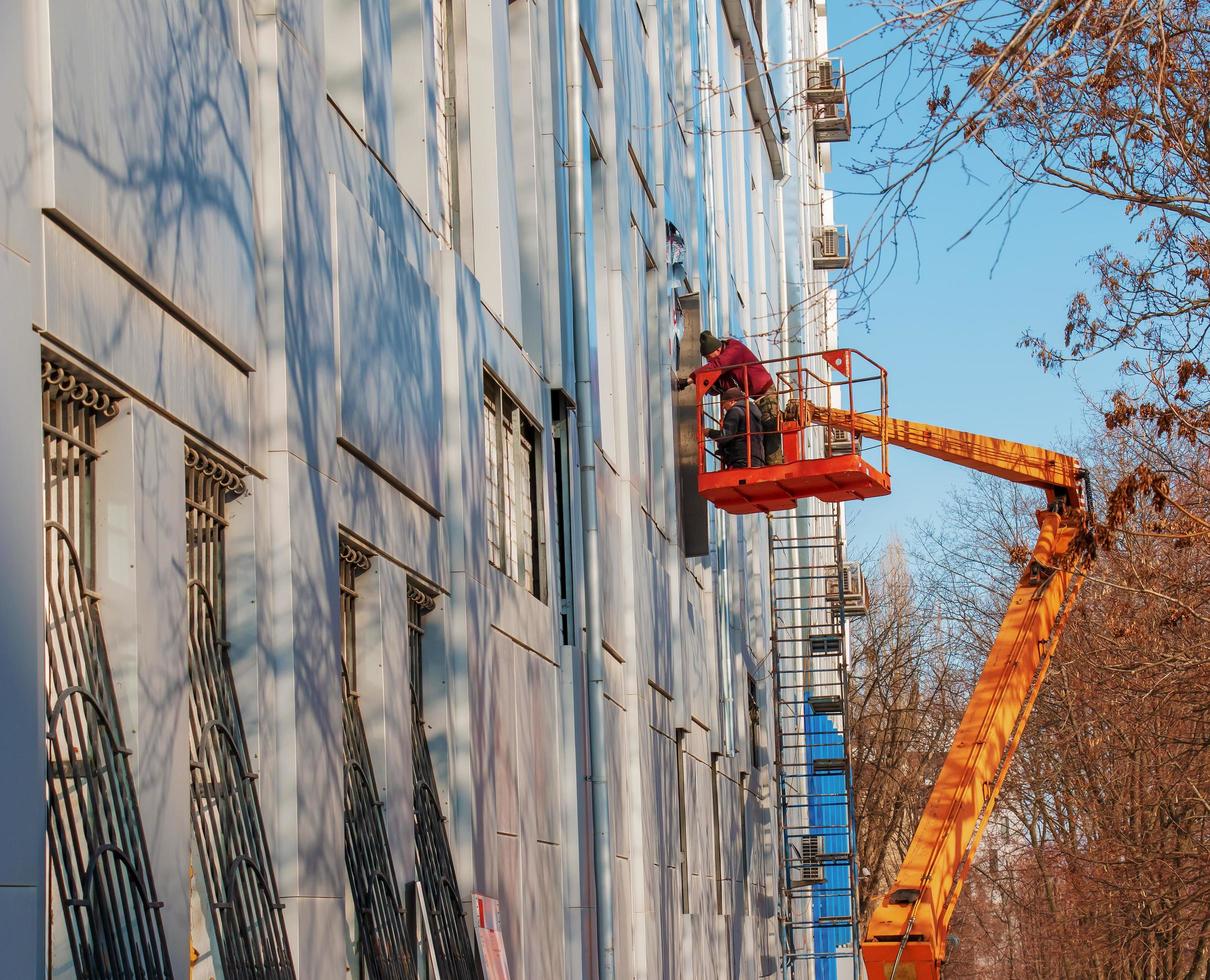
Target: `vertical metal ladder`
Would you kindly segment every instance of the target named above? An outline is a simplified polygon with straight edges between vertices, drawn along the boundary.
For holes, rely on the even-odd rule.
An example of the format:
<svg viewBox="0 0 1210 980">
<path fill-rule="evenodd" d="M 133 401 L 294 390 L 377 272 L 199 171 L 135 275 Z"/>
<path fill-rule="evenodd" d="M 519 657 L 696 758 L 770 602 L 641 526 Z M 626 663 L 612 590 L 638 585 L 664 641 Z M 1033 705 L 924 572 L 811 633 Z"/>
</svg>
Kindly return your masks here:
<svg viewBox="0 0 1210 980">
<path fill-rule="evenodd" d="M 773 666 L 776 736 L 776 765 L 782 854 L 779 905 L 782 975 L 785 980 L 852 980 L 859 976 L 856 915 L 858 911 L 846 683 L 848 653 L 842 519 L 839 504 L 803 501 L 796 510 L 769 516 L 773 607 Z"/>
</svg>

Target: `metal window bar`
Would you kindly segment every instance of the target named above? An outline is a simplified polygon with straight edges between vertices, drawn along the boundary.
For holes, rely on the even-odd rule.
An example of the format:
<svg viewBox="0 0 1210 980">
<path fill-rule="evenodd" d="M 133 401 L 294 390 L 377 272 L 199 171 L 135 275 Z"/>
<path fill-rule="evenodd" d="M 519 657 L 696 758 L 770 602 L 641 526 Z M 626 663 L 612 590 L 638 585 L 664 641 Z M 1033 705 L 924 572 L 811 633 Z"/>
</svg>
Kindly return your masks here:
<svg viewBox="0 0 1210 980">
<path fill-rule="evenodd" d="M 516 473 L 518 456 L 516 427 L 517 423 L 517 413 L 510 401 L 504 400 L 501 414 L 502 432 L 503 520 L 506 553 L 504 567 L 508 576 L 515 581 L 519 581 L 519 544 L 516 482 Z"/>
<path fill-rule="evenodd" d="M 433 0 L 434 73 L 435 89 L 437 179 L 439 187 L 439 232 L 456 250 L 459 244 L 457 234 L 458 190 L 457 155 L 457 123 L 455 93 L 453 13 L 451 0 Z"/>
<path fill-rule="evenodd" d="M 228 643 L 225 638 L 225 540 L 228 500 L 244 491 L 242 476 L 191 446 L 186 446 L 186 545 L 188 582 L 191 790 L 194 829 L 207 896 L 210 925 L 216 953 L 226 980 L 293 980 L 295 973 L 261 811 L 231 671 Z"/>
<path fill-rule="evenodd" d="M 499 401 L 500 389 L 494 382 L 485 378 L 484 411 L 485 466 L 487 479 L 488 558 L 490 562 L 498 568 L 504 568 L 504 528 L 501 478 Z"/>
<path fill-rule="evenodd" d="M 775 759 L 782 845 L 779 912 L 782 944 L 782 976 L 790 980 L 830 980 L 857 975 L 857 879 L 848 737 L 846 600 L 839 506 L 811 502 L 769 520 L 774 622 Z"/>
<path fill-rule="evenodd" d="M 409 653 L 412 682 L 415 831 L 417 871 L 429 914 L 434 954 L 442 980 L 482 980 L 482 970 L 469 932 L 439 798 L 423 717 L 422 678 L 422 615 L 434 607 L 430 596 L 413 587 L 409 592 Z"/>
<path fill-rule="evenodd" d="M 99 610 L 99 597 L 93 587 L 96 427 L 117 413 L 117 399 L 58 363 L 42 360 L 42 390 L 45 565 L 45 685 L 47 704 L 47 833 L 52 871 L 76 974 L 80 978 L 127 977 L 156 980 L 173 976 L 130 764 L 131 751 L 126 747 Z"/>
<path fill-rule="evenodd" d="M 571 530 L 569 526 L 571 462 L 566 404 L 561 395 L 552 392 L 552 437 L 554 484 L 553 490 L 556 545 L 555 549 L 557 597 L 559 604 L 561 643 L 566 646 L 571 643 L 573 585 L 571 579 L 572 558 L 570 544 Z"/>
<path fill-rule="evenodd" d="M 356 916 L 358 953 L 364 975 L 374 980 L 413 980 L 418 976 L 406 911 L 398 884 L 383 815 L 383 803 L 379 795 L 357 691 L 357 652 L 356 648 L 357 576 L 371 568 L 370 556 L 346 541 L 340 544 L 340 598 L 344 753 L 345 861 Z"/>
<path fill-rule="evenodd" d="M 536 595 L 540 593 L 540 578 L 538 574 L 538 555 L 536 546 L 539 539 L 536 523 L 538 513 L 537 500 L 537 476 L 536 429 L 522 418 L 520 425 L 519 483 L 520 487 L 519 524 L 519 543 L 521 583 L 528 592 Z"/>
</svg>

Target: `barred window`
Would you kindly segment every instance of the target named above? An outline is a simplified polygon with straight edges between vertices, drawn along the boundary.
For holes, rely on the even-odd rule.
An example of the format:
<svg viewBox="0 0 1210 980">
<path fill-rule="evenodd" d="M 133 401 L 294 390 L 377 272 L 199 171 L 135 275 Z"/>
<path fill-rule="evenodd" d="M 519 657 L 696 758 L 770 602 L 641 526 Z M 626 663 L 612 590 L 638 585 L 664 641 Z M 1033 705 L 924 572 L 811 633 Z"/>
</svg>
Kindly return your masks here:
<svg viewBox="0 0 1210 980">
<path fill-rule="evenodd" d="M 355 911 L 357 964 L 350 964 L 352 975 L 377 980 L 406 980 L 416 976 L 411 934 L 394 868 L 381 800 L 358 695 L 357 644 L 358 577 L 371 569 L 371 557 L 349 541 L 340 541 L 339 570 L 344 754 L 344 820 L 345 858 L 349 891 Z"/>
<path fill-rule="evenodd" d="M 442 812 L 424 717 L 422 661 L 423 617 L 434 609 L 434 600 L 427 593 L 414 586 L 408 590 L 409 660 L 412 694 L 412 730 L 416 867 L 426 920 L 423 928 L 417 928 L 418 938 L 426 945 L 419 949 L 418 962 L 434 961 L 441 977 L 451 980 L 479 980 L 483 973 L 469 932 L 447 832 L 448 824 Z"/>
<path fill-rule="evenodd" d="M 438 232 L 457 250 L 459 246 L 458 212 L 459 208 L 457 115 L 455 97 L 454 19 L 451 0 L 433 0 L 434 81 L 436 128 L 435 146 L 437 163 L 438 199 L 436 203 L 439 213 L 436 223 Z"/>
<path fill-rule="evenodd" d="M 229 503 L 245 491 L 243 477 L 218 460 L 189 445 L 186 449 L 186 567 L 188 578 L 191 792 L 194 832 L 208 904 L 209 920 L 215 953 L 228 980 L 293 980 L 294 971 L 273 867 L 232 673 L 226 631 L 226 539 Z"/>
<path fill-rule="evenodd" d="M 685 742 L 688 732 L 678 729 L 676 735 L 677 797 L 678 837 L 678 866 L 680 879 L 681 901 L 681 912 L 687 914 L 690 910 L 690 881 L 688 823 L 688 792 L 686 767 L 689 763 L 687 758 Z"/>
<path fill-rule="evenodd" d="M 499 399 L 499 390 L 490 379 L 485 379 L 484 414 L 485 452 L 487 481 L 488 537 L 489 559 L 496 567 L 502 567 L 502 544 L 504 522 L 502 517 L 503 503 L 500 481 L 500 429 L 498 403 Z"/>
<path fill-rule="evenodd" d="M 115 397 L 55 361 L 42 361 L 46 699 L 47 715 L 47 836 L 56 905 L 50 918 L 64 930 L 77 976 L 168 978 L 171 967 L 142 824 L 99 611 L 100 598 L 94 583 L 96 428 L 118 413 Z M 62 964 L 50 963 L 54 973 Z"/>
<path fill-rule="evenodd" d="M 484 439 L 487 471 L 488 553 L 491 563 L 536 596 L 545 600 L 543 557 L 544 545 L 539 443 L 540 430 L 519 407 L 513 398 L 489 375 L 484 376 Z"/>
</svg>

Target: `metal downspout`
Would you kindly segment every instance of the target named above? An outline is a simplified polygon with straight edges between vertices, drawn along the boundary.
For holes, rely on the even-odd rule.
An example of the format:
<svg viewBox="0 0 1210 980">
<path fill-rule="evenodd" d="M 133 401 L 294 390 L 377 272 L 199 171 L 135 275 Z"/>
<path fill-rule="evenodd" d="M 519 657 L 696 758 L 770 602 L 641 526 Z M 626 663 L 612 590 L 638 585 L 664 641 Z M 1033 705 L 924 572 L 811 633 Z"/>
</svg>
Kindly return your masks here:
<svg viewBox="0 0 1210 980">
<path fill-rule="evenodd" d="M 597 500 L 591 358 L 587 303 L 586 220 L 585 208 L 586 168 L 582 82 L 583 78 L 579 0 L 564 0 L 564 49 L 567 83 L 567 156 L 571 258 L 572 323 L 576 382 L 576 407 L 583 547 L 584 595 L 588 692 L 589 757 L 594 840 L 593 851 L 596 907 L 595 912 L 599 980 L 614 980 L 614 940 L 612 866 L 605 734 L 604 671 L 601 602 L 601 572 Z"/>
</svg>

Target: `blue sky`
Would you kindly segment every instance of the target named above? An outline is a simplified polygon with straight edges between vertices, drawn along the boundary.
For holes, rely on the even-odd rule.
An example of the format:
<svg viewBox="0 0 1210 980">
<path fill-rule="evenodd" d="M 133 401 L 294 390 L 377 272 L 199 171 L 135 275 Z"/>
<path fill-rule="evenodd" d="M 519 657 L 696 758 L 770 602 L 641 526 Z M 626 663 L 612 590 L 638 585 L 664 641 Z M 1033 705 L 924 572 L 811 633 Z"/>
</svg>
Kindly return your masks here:
<svg viewBox="0 0 1210 980">
<path fill-rule="evenodd" d="M 964 159 L 974 179 L 955 161 L 946 162 L 931 175 L 919 207 L 918 248 L 903 249 L 891 275 L 869 300 L 865 313 L 840 323 L 843 343 L 863 350 L 888 369 L 891 415 L 1060 448 L 1086 430 L 1087 393 L 1095 397 L 1115 382 L 1117 361 L 1110 358 L 1066 370 L 1061 378 L 1044 373 L 1017 343 L 1025 330 L 1060 339 L 1071 294 L 1093 283 L 1084 259 L 1104 244 L 1130 245 L 1138 231 L 1127 224 L 1120 206 L 1053 189 L 1031 190 L 1006 237 L 1003 223 L 981 228 L 959 243 L 973 216 L 985 210 L 1003 181 L 994 163 L 972 151 Z M 937 517 L 950 491 L 966 482 L 964 472 L 952 465 L 892 449 L 890 464 L 893 486 L 892 496 L 849 506 L 848 519 L 851 552 L 859 555 L 894 534 L 909 540 L 913 521 Z M 845 165 L 868 154 L 871 135 L 861 128 L 881 113 L 872 85 L 853 94 L 854 139 L 834 146 L 829 186 L 836 190 L 836 221 L 859 229 L 874 205 L 870 179 L 852 174 Z M 868 8 L 837 1 L 828 5 L 830 41 L 834 46 L 866 29 L 874 20 Z M 884 42 L 874 36 L 840 51 L 849 69 L 881 50 Z"/>
</svg>

